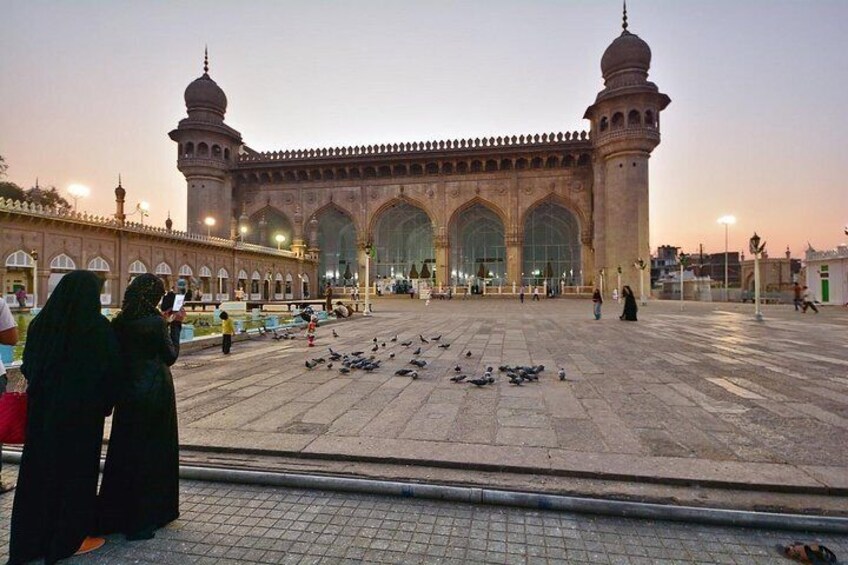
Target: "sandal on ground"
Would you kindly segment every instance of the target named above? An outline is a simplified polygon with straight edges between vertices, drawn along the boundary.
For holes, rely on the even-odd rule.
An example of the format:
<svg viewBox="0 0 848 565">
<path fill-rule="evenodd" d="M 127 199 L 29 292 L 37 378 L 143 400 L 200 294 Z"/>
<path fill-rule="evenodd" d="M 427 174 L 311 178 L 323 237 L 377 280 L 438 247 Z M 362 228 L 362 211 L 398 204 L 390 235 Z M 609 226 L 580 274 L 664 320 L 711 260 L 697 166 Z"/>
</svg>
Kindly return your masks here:
<svg viewBox="0 0 848 565">
<path fill-rule="evenodd" d="M 791 545 L 784 546 L 780 545 L 777 546 L 778 551 L 786 557 L 804 563 L 809 563 L 813 565 L 835 564 L 839 562 L 835 554 L 828 548 L 819 544 L 804 544 L 799 542 L 795 542 Z"/>
<path fill-rule="evenodd" d="M 87 536 L 83 541 L 79 548 L 74 555 L 81 555 L 89 553 L 94 551 L 102 547 L 106 542 L 105 538 L 99 537 L 93 537 Z"/>
</svg>

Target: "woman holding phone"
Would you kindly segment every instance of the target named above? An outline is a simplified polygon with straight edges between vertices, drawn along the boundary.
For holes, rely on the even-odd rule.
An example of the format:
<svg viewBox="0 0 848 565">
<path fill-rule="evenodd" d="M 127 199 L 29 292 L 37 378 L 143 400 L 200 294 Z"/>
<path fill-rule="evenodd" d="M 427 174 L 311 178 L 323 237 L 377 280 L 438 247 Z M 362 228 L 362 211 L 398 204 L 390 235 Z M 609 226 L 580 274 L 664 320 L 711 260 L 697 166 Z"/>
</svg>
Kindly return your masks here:
<svg viewBox="0 0 848 565">
<path fill-rule="evenodd" d="M 161 312 L 157 307 L 165 292 L 163 282 L 152 274 L 145 274 L 135 278 L 126 291 L 121 312 L 112 323 L 119 343 L 124 377 L 117 400 L 100 494 L 100 526 L 104 533 L 123 532 L 129 541 L 155 537 L 154 531 L 179 517 L 178 486 L 179 461 L 177 420 L 174 387 L 170 367 L 176 361 L 179 353 L 179 335 L 185 310 L 174 311 L 174 295 L 170 293 L 163 301 Z"/>
</svg>

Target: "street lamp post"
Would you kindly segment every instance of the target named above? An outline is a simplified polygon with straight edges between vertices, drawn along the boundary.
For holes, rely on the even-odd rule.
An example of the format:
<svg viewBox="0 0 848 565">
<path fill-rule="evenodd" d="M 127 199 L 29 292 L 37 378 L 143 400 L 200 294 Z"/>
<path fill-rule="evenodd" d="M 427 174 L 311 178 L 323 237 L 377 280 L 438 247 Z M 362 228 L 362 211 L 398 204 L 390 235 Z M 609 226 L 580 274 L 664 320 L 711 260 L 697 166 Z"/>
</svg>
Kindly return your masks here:
<svg viewBox="0 0 848 565">
<path fill-rule="evenodd" d="M 73 200 L 74 204 L 74 212 L 77 213 L 77 203 L 78 199 L 87 197 L 90 193 L 90 189 L 84 185 L 78 184 L 72 184 L 68 187 L 67 191 Z"/>
<path fill-rule="evenodd" d="M 728 301 L 728 227 L 736 223 L 736 218 L 731 215 L 725 215 L 718 219 L 718 223 L 725 225 L 725 253 L 724 276 L 724 302 Z"/>
<path fill-rule="evenodd" d="M 684 279 L 683 281 L 684 270 L 689 264 L 691 258 L 687 254 L 680 252 L 678 256 L 680 267 L 680 309 L 683 310 L 684 308 Z"/>
<path fill-rule="evenodd" d="M 369 298 L 370 274 L 370 259 L 372 247 L 371 243 L 367 243 L 365 246 L 365 286 L 364 299 L 365 303 L 364 308 L 364 316 L 370 316 L 370 302 Z"/>
<path fill-rule="evenodd" d="M 134 213 L 138 213 L 140 216 L 140 224 L 144 226 L 144 218 L 148 216 L 149 214 L 150 207 L 149 203 L 145 201 L 142 201 L 138 203 L 137 202 Z"/>
<path fill-rule="evenodd" d="M 285 242 L 286 237 L 282 234 L 277 234 L 275 237 L 275 241 L 277 242 L 278 248 L 278 252 L 279 250 L 280 252 L 282 243 Z"/>
<path fill-rule="evenodd" d="M 38 307 L 38 259 L 39 255 L 36 250 L 32 250 L 30 254 L 33 259 L 33 310 L 36 310 Z"/>
<path fill-rule="evenodd" d="M 212 216 L 208 216 L 204 219 L 204 223 L 207 227 L 207 237 L 211 237 L 211 229 L 215 226 L 216 222 L 215 218 L 211 217 Z"/>
<path fill-rule="evenodd" d="M 755 308 L 755 312 L 754 317 L 756 321 L 763 321 L 763 318 L 760 306 L 760 283 L 759 260 L 760 254 L 765 250 L 766 242 L 760 243 L 761 239 L 755 232 L 749 241 L 749 250 L 754 256 L 754 276 L 755 294 L 754 298 Z"/>
<path fill-rule="evenodd" d="M 644 289 L 644 272 L 647 265 L 646 261 L 642 258 L 638 258 L 634 265 L 639 271 L 640 293 L 640 302 L 642 306 L 646 304 Z"/>
</svg>

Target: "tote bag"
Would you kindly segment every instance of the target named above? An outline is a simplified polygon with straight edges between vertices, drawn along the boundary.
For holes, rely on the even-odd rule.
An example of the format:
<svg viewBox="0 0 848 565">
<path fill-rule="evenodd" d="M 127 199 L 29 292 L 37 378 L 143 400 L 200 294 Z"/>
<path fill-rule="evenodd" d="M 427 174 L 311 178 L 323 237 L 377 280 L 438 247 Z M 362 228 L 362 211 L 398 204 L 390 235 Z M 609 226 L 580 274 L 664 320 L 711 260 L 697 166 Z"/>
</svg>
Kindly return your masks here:
<svg viewBox="0 0 848 565">
<path fill-rule="evenodd" d="M 13 392 L 0 395 L 0 444 L 23 444 L 25 440 L 25 434 L 27 418 L 27 396 L 26 392 Z"/>
</svg>

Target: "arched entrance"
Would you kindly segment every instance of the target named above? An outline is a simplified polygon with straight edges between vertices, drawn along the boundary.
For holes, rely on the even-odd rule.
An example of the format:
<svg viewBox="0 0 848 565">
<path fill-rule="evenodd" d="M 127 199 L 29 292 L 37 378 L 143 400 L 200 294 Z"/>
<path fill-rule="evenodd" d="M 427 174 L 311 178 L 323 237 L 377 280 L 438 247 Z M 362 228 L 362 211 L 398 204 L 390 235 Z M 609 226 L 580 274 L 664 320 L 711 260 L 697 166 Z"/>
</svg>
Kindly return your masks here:
<svg viewBox="0 0 848 565">
<path fill-rule="evenodd" d="M 35 261 L 30 254 L 21 249 L 10 254 L 5 260 L 5 273 L 3 277 L 3 290 L 6 302 L 11 306 L 20 306 L 18 296 L 19 292 L 25 307 L 33 307 L 33 301 Z"/>
<path fill-rule="evenodd" d="M 106 260 L 99 256 L 92 259 L 88 262 L 87 269 L 88 270 L 98 275 L 102 283 L 100 298 L 101 305 L 106 306 L 111 305 L 111 281 L 109 277 L 110 269 Z"/>
<path fill-rule="evenodd" d="M 550 199 L 539 204 L 528 213 L 525 219 L 524 232 L 522 272 L 522 284 L 542 286 L 545 282 L 554 290 L 558 288 L 561 281 L 567 286 L 583 285 L 581 254 L 580 227 L 577 217 L 568 209 Z"/>
<path fill-rule="evenodd" d="M 316 215 L 318 222 L 317 244 L 320 250 L 319 265 L 318 273 L 321 278 L 322 288 L 330 281 L 334 286 L 353 284 L 353 273 L 358 271 L 356 237 L 356 229 L 351 217 L 332 205 Z"/>
<path fill-rule="evenodd" d="M 428 271 L 432 272 L 435 267 L 435 253 L 432 224 L 427 214 L 420 208 L 405 202 L 400 202 L 383 211 L 377 219 L 374 231 L 374 244 L 376 255 L 373 263 L 372 274 L 381 278 L 397 282 L 408 280 L 410 271 L 419 272 L 424 270 L 424 264 L 428 265 Z M 384 285 L 384 291 L 391 292 Z"/>
<path fill-rule="evenodd" d="M 248 227 L 248 232 L 245 236 L 246 241 L 273 248 L 289 249 L 292 241 L 293 229 L 292 224 L 286 215 L 282 212 L 271 206 L 270 205 L 251 215 Z M 282 242 L 278 242 L 276 237 L 281 234 L 284 238 Z"/>
<path fill-rule="evenodd" d="M 493 211 L 479 202 L 457 213 L 450 228 L 451 254 L 450 269 L 451 285 L 465 285 L 470 283 L 477 289 L 485 282 L 496 285 L 503 284 L 506 274 L 505 231 L 501 218 Z"/>
<path fill-rule="evenodd" d="M 53 258 L 49 265 L 50 273 L 48 279 L 47 299 L 48 299 L 64 275 L 71 271 L 76 269 L 76 265 L 74 260 L 66 254 L 62 253 Z"/>
</svg>

